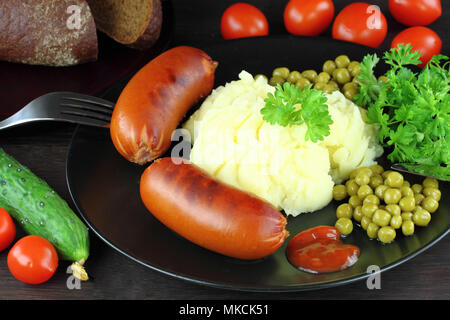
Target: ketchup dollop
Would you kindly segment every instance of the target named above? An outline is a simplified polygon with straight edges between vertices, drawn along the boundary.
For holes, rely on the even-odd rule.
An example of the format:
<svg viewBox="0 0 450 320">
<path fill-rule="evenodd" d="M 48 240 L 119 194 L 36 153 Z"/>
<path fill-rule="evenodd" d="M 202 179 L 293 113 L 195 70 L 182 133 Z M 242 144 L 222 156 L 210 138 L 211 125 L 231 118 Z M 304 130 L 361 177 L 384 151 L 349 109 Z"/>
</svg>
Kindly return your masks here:
<svg viewBox="0 0 450 320">
<path fill-rule="evenodd" d="M 353 245 L 345 244 L 340 240 L 340 233 L 337 228 L 329 226 L 318 226 L 313 228 L 308 229 L 297 234 L 289 241 L 286 251 L 287 257 L 290 263 L 301 270 L 312 273 L 324 273 L 342 270 L 351 266 L 357 261 L 360 253 L 359 248 Z"/>
</svg>

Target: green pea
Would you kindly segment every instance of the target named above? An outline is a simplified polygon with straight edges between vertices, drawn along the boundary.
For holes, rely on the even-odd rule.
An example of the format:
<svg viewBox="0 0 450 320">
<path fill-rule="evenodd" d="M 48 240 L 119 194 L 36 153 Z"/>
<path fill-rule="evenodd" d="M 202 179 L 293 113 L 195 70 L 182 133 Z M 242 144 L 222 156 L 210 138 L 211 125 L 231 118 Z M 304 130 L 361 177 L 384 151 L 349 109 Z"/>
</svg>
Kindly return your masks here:
<svg viewBox="0 0 450 320">
<path fill-rule="evenodd" d="M 414 196 L 414 191 L 408 186 L 402 186 L 400 189 L 401 192 L 403 197 Z"/>
<path fill-rule="evenodd" d="M 358 170 L 359 168 L 352 170 L 349 175 L 350 180 L 351 179 L 355 179 L 356 175 L 360 172 Z"/>
<path fill-rule="evenodd" d="M 416 205 L 421 205 L 422 202 L 425 197 L 423 194 L 419 193 L 415 193 L 414 196 Z"/>
<path fill-rule="evenodd" d="M 303 77 L 302 76 L 300 72 L 298 71 L 292 71 L 287 78 L 287 81 L 294 84 L 299 80 Z"/>
<path fill-rule="evenodd" d="M 361 173 L 370 176 L 368 177 L 372 177 L 373 173 L 371 169 L 367 167 L 361 167 L 357 169 L 357 173 Z"/>
<path fill-rule="evenodd" d="M 373 239 L 377 238 L 379 228 L 381 228 L 378 225 L 372 222 L 367 226 L 367 230 L 366 231 L 369 238 Z"/>
<path fill-rule="evenodd" d="M 363 205 L 361 209 L 363 216 L 365 216 L 371 219 L 375 211 L 378 210 L 378 206 L 372 203 L 363 204 Z"/>
<path fill-rule="evenodd" d="M 387 83 L 388 82 L 388 78 L 385 76 L 379 76 L 378 79 L 379 82 Z"/>
<path fill-rule="evenodd" d="M 270 85 L 275 86 L 278 84 L 283 85 L 285 81 L 285 79 L 283 77 L 275 75 L 270 78 L 269 83 Z"/>
<path fill-rule="evenodd" d="M 415 200 L 414 196 L 408 196 L 403 198 L 399 201 L 399 205 L 402 211 L 404 211 L 408 212 L 414 210 L 415 206 Z"/>
<path fill-rule="evenodd" d="M 356 77 L 359 73 L 360 69 L 360 63 L 356 61 L 351 61 L 347 67 L 352 77 Z"/>
<path fill-rule="evenodd" d="M 345 185 L 347 189 L 347 192 L 349 196 L 356 195 L 358 191 L 359 187 L 359 185 L 353 180 L 355 179 L 351 179 L 347 181 Z"/>
<path fill-rule="evenodd" d="M 385 182 L 387 185 L 393 188 L 398 188 L 402 187 L 403 183 L 404 180 L 402 175 L 400 173 L 396 172 L 390 172 L 386 177 Z"/>
<path fill-rule="evenodd" d="M 339 85 L 337 84 L 338 83 L 332 80 L 330 80 L 327 85 L 331 86 L 334 90 L 333 91 L 339 90 Z"/>
<path fill-rule="evenodd" d="M 422 201 L 421 206 L 427 211 L 431 213 L 435 212 L 438 209 L 439 205 L 438 201 L 431 196 L 426 196 Z"/>
<path fill-rule="evenodd" d="M 415 225 L 421 226 L 423 227 L 428 225 L 431 219 L 431 214 L 427 211 L 425 209 L 421 209 L 416 211 L 415 212 L 413 215 L 413 221 Z"/>
<path fill-rule="evenodd" d="M 370 204 L 368 203 L 374 204 L 378 206 L 380 204 L 380 200 L 377 196 L 372 194 L 373 195 L 369 195 L 364 198 L 363 203 L 364 204 Z"/>
<path fill-rule="evenodd" d="M 356 175 L 355 180 L 355 181 L 359 186 L 368 185 L 370 181 L 370 176 L 368 175 L 363 172 L 360 172 Z"/>
<path fill-rule="evenodd" d="M 412 189 L 414 193 L 420 194 L 421 193 L 423 188 L 422 185 L 418 184 L 414 184 L 411 188 Z"/>
<path fill-rule="evenodd" d="M 362 199 L 360 198 L 356 195 L 350 197 L 348 202 L 350 206 L 351 205 L 354 208 L 358 207 L 356 206 L 361 206 L 362 204 Z"/>
<path fill-rule="evenodd" d="M 353 216 L 352 216 L 355 221 L 360 222 L 361 222 L 361 220 L 363 216 L 362 210 L 362 206 L 358 206 L 354 209 L 353 214 Z"/>
<path fill-rule="evenodd" d="M 395 239 L 396 235 L 395 229 L 389 226 L 382 226 L 378 231 L 378 239 L 382 242 L 386 244 L 391 242 Z"/>
<path fill-rule="evenodd" d="M 404 212 L 401 214 L 402 220 L 403 222 L 408 221 L 412 221 L 413 217 L 413 213 L 409 212 Z"/>
<path fill-rule="evenodd" d="M 262 78 L 266 80 L 267 82 L 268 80 L 267 76 L 266 76 L 263 74 L 258 74 L 254 76 L 254 80 L 259 80 L 257 79 Z"/>
<path fill-rule="evenodd" d="M 307 70 L 302 72 L 302 76 L 310 81 L 310 82 L 315 83 L 317 79 L 317 72 L 314 70 Z"/>
<path fill-rule="evenodd" d="M 372 221 L 381 227 L 388 226 L 391 218 L 391 216 L 387 211 L 378 209 L 378 210 L 375 211 L 372 217 Z"/>
<path fill-rule="evenodd" d="M 428 187 L 432 188 L 436 188 L 436 190 L 439 186 L 439 184 L 437 180 L 438 179 L 428 177 L 426 178 L 425 178 L 422 184 L 424 188 L 428 188 Z"/>
<path fill-rule="evenodd" d="M 402 223 L 402 231 L 403 235 L 408 236 L 413 235 L 414 233 L 414 229 L 415 229 L 413 221 L 409 220 L 407 220 Z"/>
<path fill-rule="evenodd" d="M 384 180 L 385 179 L 386 179 L 388 174 L 394 171 L 391 170 L 387 170 L 385 171 L 381 174 Z"/>
<path fill-rule="evenodd" d="M 331 60 L 327 60 L 323 65 L 322 70 L 327 73 L 331 75 L 336 68 L 336 66 L 335 62 Z"/>
<path fill-rule="evenodd" d="M 387 204 L 396 204 L 400 201 L 401 197 L 401 193 L 399 189 L 392 188 L 388 188 L 384 193 L 384 202 Z"/>
<path fill-rule="evenodd" d="M 370 179 L 369 186 L 374 189 L 376 189 L 378 186 L 383 185 L 384 182 L 382 176 L 379 174 L 374 174 Z"/>
<path fill-rule="evenodd" d="M 350 204 L 346 203 L 339 205 L 336 211 L 336 214 L 337 218 L 341 218 L 343 217 L 347 218 L 351 218 L 353 213 L 353 208 Z"/>
<path fill-rule="evenodd" d="M 370 218 L 366 216 L 363 216 L 361 220 L 361 227 L 365 230 L 367 230 L 368 225 L 372 222 Z"/>
<path fill-rule="evenodd" d="M 319 90 L 320 90 L 324 91 L 326 84 L 319 82 L 318 82 L 314 84 L 314 89 Z"/>
<path fill-rule="evenodd" d="M 383 184 L 384 185 L 378 185 L 380 186 L 376 187 L 375 191 L 375 195 L 381 199 L 384 199 L 384 195 L 385 191 L 389 188 L 388 186 Z"/>
<path fill-rule="evenodd" d="M 347 191 L 345 186 L 343 185 L 335 185 L 332 192 L 333 194 L 333 199 L 339 201 L 344 200 L 347 196 Z"/>
<path fill-rule="evenodd" d="M 400 206 L 396 204 L 388 204 L 390 205 L 386 205 L 385 210 L 390 213 L 392 216 L 401 215 L 402 212 Z"/>
<path fill-rule="evenodd" d="M 394 228 L 395 229 L 399 229 L 402 225 L 402 219 L 400 215 L 394 215 L 396 216 L 392 216 L 390 222 L 390 226 Z"/>
<path fill-rule="evenodd" d="M 350 234 L 353 230 L 353 225 L 352 221 L 348 218 L 343 217 L 341 218 L 340 218 L 336 221 L 335 226 L 340 232 L 342 235 L 346 235 Z"/>
<path fill-rule="evenodd" d="M 351 81 L 351 76 L 349 72 L 346 68 L 337 68 L 333 73 L 333 78 L 337 83 L 342 85 L 346 83 Z"/>
<path fill-rule="evenodd" d="M 381 175 L 384 171 L 383 167 L 381 165 L 375 164 L 376 165 L 372 165 L 370 168 L 374 175 L 375 174 Z"/>
<path fill-rule="evenodd" d="M 348 100 L 353 101 L 354 97 L 358 92 L 358 90 L 354 88 L 349 88 L 351 89 L 344 90 L 344 95 Z"/>
<path fill-rule="evenodd" d="M 330 94 L 337 90 L 339 90 L 334 87 L 334 86 L 327 83 L 327 85 L 326 83 L 323 89 L 324 92 Z"/>
<path fill-rule="evenodd" d="M 354 89 L 356 91 L 359 89 L 356 87 L 354 83 L 350 82 L 347 83 L 345 83 L 342 88 L 344 92 L 345 91 L 350 89 Z"/>
<path fill-rule="evenodd" d="M 272 76 L 278 76 L 286 80 L 288 77 L 290 73 L 290 70 L 286 67 L 278 67 L 273 70 Z"/>
<path fill-rule="evenodd" d="M 435 200 L 440 201 L 441 197 L 441 191 L 438 189 L 434 187 L 425 187 L 423 190 L 423 195 L 426 197 L 430 196 L 434 198 Z"/>
<path fill-rule="evenodd" d="M 350 60 L 348 56 L 346 55 L 341 55 L 337 57 L 336 56 L 335 63 L 338 68 L 347 68 L 350 63 Z"/>
<path fill-rule="evenodd" d="M 317 82 L 319 82 L 327 84 L 331 77 L 329 73 L 325 72 L 322 72 L 318 74 L 317 78 Z"/>
<path fill-rule="evenodd" d="M 358 189 L 357 194 L 360 198 L 364 198 L 369 195 L 372 194 L 373 194 L 373 190 L 371 189 L 369 185 L 363 185 Z"/>
<path fill-rule="evenodd" d="M 310 85 L 311 85 L 311 82 L 307 79 L 302 77 L 302 78 L 299 79 L 295 84 L 295 86 L 300 87 L 298 88 L 304 89 Z"/>
</svg>

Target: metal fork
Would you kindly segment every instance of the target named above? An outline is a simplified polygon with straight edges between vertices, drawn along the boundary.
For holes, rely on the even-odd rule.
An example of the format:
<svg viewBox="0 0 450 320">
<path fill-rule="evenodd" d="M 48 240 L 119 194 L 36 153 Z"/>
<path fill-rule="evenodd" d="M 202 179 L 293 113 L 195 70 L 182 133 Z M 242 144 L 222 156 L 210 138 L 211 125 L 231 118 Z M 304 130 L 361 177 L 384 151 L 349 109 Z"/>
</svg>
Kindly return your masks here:
<svg viewBox="0 0 450 320">
<path fill-rule="evenodd" d="M 114 106 L 114 103 L 100 98 L 82 94 L 70 92 L 53 92 L 39 97 L 32 101 L 16 113 L 4 120 L 0 122 L 0 130 L 31 122 L 40 121 L 60 121 L 108 128 Z"/>
</svg>

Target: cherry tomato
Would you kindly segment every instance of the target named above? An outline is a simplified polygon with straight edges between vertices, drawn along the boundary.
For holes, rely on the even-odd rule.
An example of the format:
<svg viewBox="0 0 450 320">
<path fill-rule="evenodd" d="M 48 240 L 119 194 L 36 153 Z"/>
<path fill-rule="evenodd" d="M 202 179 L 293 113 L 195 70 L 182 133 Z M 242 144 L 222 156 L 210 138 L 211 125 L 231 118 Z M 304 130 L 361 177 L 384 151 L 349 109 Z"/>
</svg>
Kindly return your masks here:
<svg viewBox="0 0 450 320">
<path fill-rule="evenodd" d="M 7 248 L 13 241 L 15 237 L 16 233 L 16 228 L 14 223 L 13 220 L 9 214 L 4 208 L 0 208 L 0 252 Z"/>
<path fill-rule="evenodd" d="M 433 55 L 438 55 L 441 51 L 442 46 L 442 42 L 439 36 L 432 30 L 426 27 L 421 26 L 417 26 L 408 28 L 400 32 L 392 41 L 391 48 L 396 48 L 400 43 L 405 44 L 410 43 L 413 49 L 420 52 L 423 56 L 419 59 L 423 62 L 419 66 L 423 68 Z"/>
<path fill-rule="evenodd" d="M 342 9 L 336 17 L 332 27 L 332 38 L 357 43 L 373 47 L 377 47 L 382 43 L 386 36 L 387 32 L 387 22 L 385 17 L 378 7 L 370 4 L 360 2 L 356 2 L 349 5 Z"/>
<path fill-rule="evenodd" d="M 268 35 L 269 29 L 267 20 L 265 16 L 258 8 L 246 3 L 235 3 L 226 9 L 223 14 L 221 20 L 221 32 L 224 39 L 230 39 Z"/>
<path fill-rule="evenodd" d="M 330 25 L 334 15 L 334 3 L 330 0 L 290 0 L 284 10 L 284 23 L 287 31 L 292 34 L 297 35 L 316 36 L 320 34 Z"/>
<path fill-rule="evenodd" d="M 442 9 L 440 0 L 389 0 L 389 9 L 393 17 L 399 22 L 405 25 L 412 26 L 424 26 L 430 24 L 440 17 L 442 13 Z"/>
<path fill-rule="evenodd" d="M 13 276 L 17 279 L 25 283 L 32 284 L 39 284 L 45 282 L 51 278 L 57 269 L 58 263 L 58 257 L 57 252 L 53 245 L 48 240 L 36 235 L 29 235 L 18 240 L 8 253 L 7 260 L 8 267 Z"/>
</svg>

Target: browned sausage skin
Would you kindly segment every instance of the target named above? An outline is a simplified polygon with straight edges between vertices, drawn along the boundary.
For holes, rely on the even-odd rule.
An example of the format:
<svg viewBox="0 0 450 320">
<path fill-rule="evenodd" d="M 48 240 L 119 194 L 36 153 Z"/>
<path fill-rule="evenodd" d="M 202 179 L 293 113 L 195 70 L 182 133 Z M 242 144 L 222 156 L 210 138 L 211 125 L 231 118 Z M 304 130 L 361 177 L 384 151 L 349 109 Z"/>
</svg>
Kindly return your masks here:
<svg viewBox="0 0 450 320">
<path fill-rule="evenodd" d="M 112 140 L 118 152 L 128 160 L 139 164 L 143 164 L 159 157 L 171 146 L 171 135 L 187 112 L 196 102 L 210 93 L 214 84 L 214 72 L 217 65 L 205 52 L 196 48 L 185 46 L 180 46 L 169 50 L 158 56 L 136 73 L 123 90 L 114 109 L 110 126 L 110 132 Z"/>
<path fill-rule="evenodd" d="M 195 165 L 188 163 L 176 163 L 172 160 L 179 158 L 161 158 L 152 163 L 143 173 L 140 183 L 140 192 L 142 200 L 149 211 L 160 221 L 169 228 L 197 245 L 230 257 L 249 260 L 262 258 L 275 252 L 283 243 L 288 234 L 285 228 L 287 222 L 285 217 L 273 206 L 257 197 L 220 182 Z"/>
</svg>

